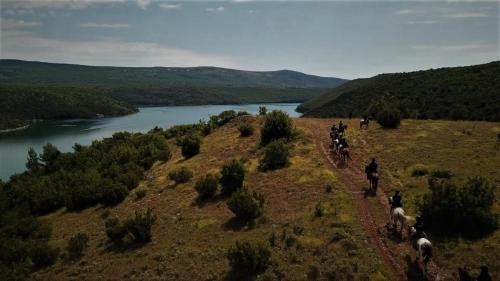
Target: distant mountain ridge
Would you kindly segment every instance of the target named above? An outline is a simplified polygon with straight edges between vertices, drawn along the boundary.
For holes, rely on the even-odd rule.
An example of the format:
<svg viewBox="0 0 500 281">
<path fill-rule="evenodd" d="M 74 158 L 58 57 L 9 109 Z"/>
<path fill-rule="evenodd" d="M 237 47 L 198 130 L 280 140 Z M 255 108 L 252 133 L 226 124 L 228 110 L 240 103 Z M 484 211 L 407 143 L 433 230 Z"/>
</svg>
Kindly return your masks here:
<svg viewBox="0 0 500 281">
<path fill-rule="evenodd" d="M 441 68 L 404 73 L 381 74 L 370 78 L 353 80 L 308 101 L 298 106 L 298 111 L 303 112 L 305 116 L 324 117 L 345 117 L 351 113 L 355 116 L 361 116 L 367 113 L 371 102 L 375 99 L 383 97 L 395 100 L 406 110 L 405 117 L 423 119 L 487 120 L 492 121 L 500 121 L 500 60 L 490 63 L 470 66 Z"/>
<path fill-rule="evenodd" d="M 91 118 L 101 114 L 112 116 L 128 114 L 136 111 L 136 106 L 195 105 L 288 102 L 302 102 L 321 94 L 347 81 L 343 79 L 316 76 L 288 70 L 274 71 L 247 71 L 213 67 L 131 67 L 91 66 L 27 61 L 8 59 L 0 59 L 0 130 L 15 128 L 28 124 L 28 120 L 36 119 Z"/>
<path fill-rule="evenodd" d="M 289 70 L 269 71 L 248 71 L 214 67 L 125 67 L 103 66 L 93 66 L 26 61 L 21 60 L 1 59 L 0 64 L 0 83 L 14 85 L 25 83 L 34 84 L 42 86 L 101 87 L 107 88 L 116 87 L 132 87 L 145 86 L 158 88 L 167 87 L 237 87 L 266 88 L 333 88 L 347 81 L 345 79 L 315 76 Z"/>
</svg>

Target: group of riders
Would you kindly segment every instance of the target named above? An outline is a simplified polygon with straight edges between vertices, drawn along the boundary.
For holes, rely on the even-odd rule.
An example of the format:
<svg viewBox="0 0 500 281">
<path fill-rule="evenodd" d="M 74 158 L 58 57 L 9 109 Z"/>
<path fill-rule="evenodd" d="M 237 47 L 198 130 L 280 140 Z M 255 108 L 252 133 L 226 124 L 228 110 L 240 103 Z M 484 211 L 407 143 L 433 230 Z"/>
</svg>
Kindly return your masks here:
<svg viewBox="0 0 500 281">
<path fill-rule="evenodd" d="M 421 216 L 417 216 L 413 225 L 408 228 L 409 234 L 409 239 L 412 246 L 418 253 L 420 258 L 422 258 L 424 263 L 424 273 L 425 271 L 425 267 L 432 255 L 432 246 L 425 232 L 425 226 L 423 218 Z M 346 134 L 347 126 L 341 120 L 338 125 L 333 124 L 331 128 L 330 135 L 332 143 L 332 147 L 336 152 L 340 159 L 347 163 L 347 158 L 349 158 L 349 145 L 346 139 Z M 396 190 L 393 195 L 389 197 L 390 211 L 390 219 L 388 225 L 397 231 L 397 223 L 400 222 L 401 228 L 401 236 L 403 232 L 403 225 L 407 223 L 407 219 L 410 218 L 404 215 L 402 195 L 400 191 Z M 372 158 L 370 163 L 364 167 L 367 179 L 370 183 L 370 188 L 373 193 L 376 194 L 379 176 L 378 175 L 378 165 L 375 158 Z M 491 281 L 486 267 L 481 267 L 481 278 L 476 279 L 483 281 Z M 364 127 L 368 128 L 370 119 L 365 115 L 360 121 L 360 130 Z M 464 278 L 463 280 L 468 280 Z"/>
</svg>

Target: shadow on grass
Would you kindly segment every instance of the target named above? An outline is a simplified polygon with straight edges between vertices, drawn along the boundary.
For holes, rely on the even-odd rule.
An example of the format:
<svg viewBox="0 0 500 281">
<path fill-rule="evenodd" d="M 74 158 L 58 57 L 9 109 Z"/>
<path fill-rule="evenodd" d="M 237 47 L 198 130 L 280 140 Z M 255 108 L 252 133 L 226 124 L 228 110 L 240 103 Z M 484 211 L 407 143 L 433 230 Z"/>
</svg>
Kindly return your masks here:
<svg viewBox="0 0 500 281">
<path fill-rule="evenodd" d="M 192 206 L 195 206 L 199 208 L 203 208 L 206 205 L 210 204 L 214 204 L 224 201 L 222 200 L 229 198 L 226 196 L 221 195 L 223 194 L 219 194 L 211 198 L 205 198 L 203 199 L 199 197 L 196 197 L 192 203 Z"/>
<path fill-rule="evenodd" d="M 247 229 L 248 223 L 239 219 L 235 217 L 232 217 L 232 218 L 226 221 L 223 225 L 224 230 L 239 231 L 248 229 L 250 228 L 249 226 Z"/>
<path fill-rule="evenodd" d="M 237 272 L 233 270 L 231 270 L 224 278 L 223 280 L 226 281 L 252 281 L 256 280 L 257 276 L 257 275 L 246 274 Z"/>
<path fill-rule="evenodd" d="M 134 251 L 143 247 L 150 242 L 140 242 L 124 241 L 124 242 L 120 244 L 116 244 L 112 243 L 105 247 L 102 252 L 124 253 Z"/>
<path fill-rule="evenodd" d="M 364 190 L 364 197 L 365 199 L 369 197 L 376 197 L 376 192 L 369 188 L 362 189 Z"/>
</svg>

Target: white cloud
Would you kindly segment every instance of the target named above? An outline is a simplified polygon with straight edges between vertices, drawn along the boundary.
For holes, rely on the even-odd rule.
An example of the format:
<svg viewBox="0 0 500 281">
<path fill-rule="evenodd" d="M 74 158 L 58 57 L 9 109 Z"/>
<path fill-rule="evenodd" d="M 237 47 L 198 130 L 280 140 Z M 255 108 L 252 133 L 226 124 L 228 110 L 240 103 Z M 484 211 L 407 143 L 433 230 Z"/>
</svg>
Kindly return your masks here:
<svg viewBox="0 0 500 281">
<path fill-rule="evenodd" d="M 208 12 L 222 12 L 226 9 L 222 6 L 220 6 L 216 8 L 206 8 L 205 10 Z"/>
<path fill-rule="evenodd" d="M 101 23 L 90 22 L 86 23 L 82 23 L 78 25 L 81 27 L 88 28 L 129 28 L 130 26 L 130 24 L 117 23 Z"/>
<path fill-rule="evenodd" d="M 408 15 L 421 14 L 424 12 L 420 10 L 408 9 L 402 9 L 404 10 L 399 10 L 394 13 L 397 15 Z"/>
<path fill-rule="evenodd" d="M 2 50 L 1 57 L 64 63 L 75 63 L 91 65 L 139 66 L 177 66 L 181 67 L 214 65 L 231 68 L 236 67 L 236 61 L 232 58 L 228 56 L 215 55 L 196 52 L 190 50 L 175 48 L 154 43 L 144 42 L 133 42 L 109 39 L 100 41 L 77 41 L 50 39 L 33 36 L 29 33 L 16 31 L 6 31 L 2 33 Z"/>
<path fill-rule="evenodd" d="M 1 29 L 4 30 L 11 29 L 15 29 L 30 28 L 40 26 L 41 24 L 40 22 L 30 21 L 19 20 L 7 19 L 2 19 L 1 22 Z"/>
<path fill-rule="evenodd" d="M 419 24 L 428 25 L 437 23 L 437 21 L 431 20 L 423 20 L 421 21 L 408 21 L 408 24 L 417 25 Z"/>
<path fill-rule="evenodd" d="M 179 4 L 175 4 L 165 3 L 161 3 L 163 4 L 159 4 L 159 7 L 166 9 L 178 9 L 182 6 Z"/>
<path fill-rule="evenodd" d="M 30 9 L 45 8 L 58 9 L 62 8 L 79 9 L 85 8 L 89 6 L 94 4 L 113 3 L 123 3 L 128 0 L 2 0 L 2 4 L 4 8 L 15 9 Z"/>
<path fill-rule="evenodd" d="M 419 50 L 439 51 L 450 52 L 468 52 L 472 51 L 481 52 L 491 52 L 495 50 L 498 50 L 498 46 L 493 44 L 488 44 L 481 42 L 476 42 L 474 43 L 470 43 L 451 45 L 417 45 L 411 46 L 412 49 Z"/>
<path fill-rule="evenodd" d="M 151 2 L 151 0 L 136 0 L 136 3 L 138 7 L 142 9 L 146 9 L 148 5 L 149 6 Z"/>
<path fill-rule="evenodd" d="M 449 18 L 457 19 L 464 18 L 481 18 L 488 17 L 488 15 L 484 13 L 464 12 L 466 13 L 459 13 L 449 14 L 445 14 L 444 17 Z"/>
</svg>

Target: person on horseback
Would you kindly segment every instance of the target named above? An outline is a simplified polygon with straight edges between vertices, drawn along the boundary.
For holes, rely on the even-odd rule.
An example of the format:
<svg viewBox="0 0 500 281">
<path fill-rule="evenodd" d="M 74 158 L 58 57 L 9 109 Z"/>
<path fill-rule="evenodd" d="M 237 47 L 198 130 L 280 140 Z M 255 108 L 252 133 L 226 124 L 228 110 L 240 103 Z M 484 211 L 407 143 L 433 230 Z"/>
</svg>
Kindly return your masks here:
<svg viewBox="0 0 500 281">
<path fill-rule="evenodd" d="M 344 133 L 344 130 L 345 128 L 343 124 L 342 120 L 340 120 L 339 125 L 339 131 L 340 133 Z"/>
<path fill-rule="evenodd" d="M 412 240 L 416 240 L 420 238 L 426 238 L 427 236 L 424 231 L 424 225 L 423 218 L 420 216 L 418 216 L 417 215 L 415 225 L 414 223 L 413 227 L 415 230 L 415 232 L 411 237 Z"/>
<path fill-rule="evenodd" d="M 395 208 L 400 207 L 402 207 L 402 197 L 399 190 L 396 190 L 394 195 L 391 197 L 390 197 L 391 211 Z"/>
<path fill-rule="evenodd" d="M 483 265 L 483 266 L 480 267 L 480 271 L 481 269 L 479 276 L 477 277 L 477 281 L 491 281 L 492 279 L 488 271 L 488 267 Z"/>
</svg>

